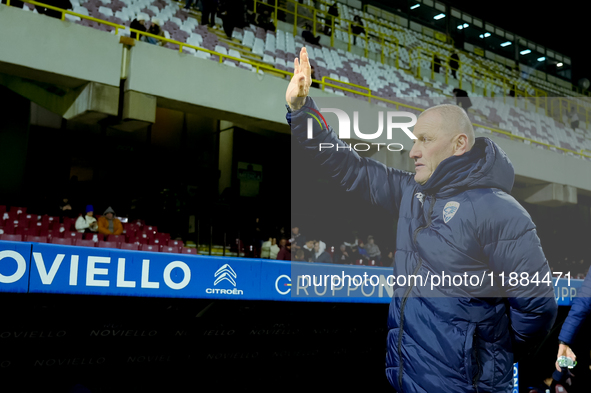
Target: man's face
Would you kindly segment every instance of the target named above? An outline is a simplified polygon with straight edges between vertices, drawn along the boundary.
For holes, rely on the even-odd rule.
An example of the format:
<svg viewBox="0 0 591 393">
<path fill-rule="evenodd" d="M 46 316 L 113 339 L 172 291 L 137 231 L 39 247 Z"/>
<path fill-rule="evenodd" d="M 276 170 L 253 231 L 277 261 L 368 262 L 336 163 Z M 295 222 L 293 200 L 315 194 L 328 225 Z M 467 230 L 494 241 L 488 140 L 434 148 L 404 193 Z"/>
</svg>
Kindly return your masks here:
<svg viewBox="0 0 591 393">
<path fill-rule="evenodd" d="M 106 216 L 107 219 L 112 220 L 113 218 L 113 213 L 107 213 Z"/>
<path fill-rule="evenodd" d="M 319 243 L 317 242 L 315 243 L 314 244 L 314 250 L 316 253 L 319 252 Z"/>
<path fill-rule="evenodd" d="M 306 245 L 308 249 L 312 249 L 314 246 L 314 242 L 315 241 L 311 240 L 307 242 Z"/>
<path fill-rule="evenodd" d="M 430 112 L 418 118 L 416 125 L 414 127 L 414 134 L 417 138 L 409 154 L 411 159 L 415 160 L 415 181 L 421 185 L 426 183 L 433 173 L 441 161 L 453 155 L 453 137 L 442 128 L 441 119 L 440 115 L 436 112 Z"/>
<path fill-rule="evenodd" d="M 299 233 L 299 229 L 298 227 L 294 227 L 293 229 L 292 227 L 292 232 L 294 235 L 298 235 Z"/>
</svg>

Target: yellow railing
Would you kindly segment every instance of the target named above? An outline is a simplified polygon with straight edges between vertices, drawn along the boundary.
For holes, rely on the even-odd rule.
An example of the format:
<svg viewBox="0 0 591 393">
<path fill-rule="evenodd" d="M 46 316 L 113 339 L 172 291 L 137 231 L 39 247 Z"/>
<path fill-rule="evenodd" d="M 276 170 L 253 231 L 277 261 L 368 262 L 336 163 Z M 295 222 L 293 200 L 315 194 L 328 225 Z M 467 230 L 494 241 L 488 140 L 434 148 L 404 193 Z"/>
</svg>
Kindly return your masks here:
<svg viewBox="0 0 591 393">
<path fill-rule="evenodd" d="M 219 56 L 219 62 L 222 63 L 224 58 L 248 64 L 255 66 L 257 74 L 262 69 L 292 77 L 293 73 L 241 58 L 238 58 L 192 45 L 184 43 L 130 28 L 99 19 L 51 6 L 31 0 L 27 0 L 24 2 L 61 12 L 63 21 L 67 14 L 94 21 L 98 23 L 108 25 L 114 27 L 117 35 L 119 29 L 124 29 L 137 34 L 138 40 L 142 35 L 152 37 L 158 40 L 180 46 L 178 51 L 182 53 L 183 48 L 190 48 L 217 56 Z M 313 79 L 312 81 L 317 83 L 322 84 L 322 90 L 326 87 L 330 87 L 353 93 L 368 98 L 368 102 L 375 100 L 393 104 L 397 108 L 402 107 L 419 111 L 424 111 L 425 109 L 409 105 L 373 95 L 369 88 L 324 76 L 321 81 Z M 579 152 L 555 146 L 524 137 L 514 135 L 509 132 L 474 123 L 474 126 L 488 129 L 493 132 L 505 135 L 515 140 L 527 141 L 550 148 L 554 148 L 563 151 L 586 157 L 591 158 L 591 155 L 584 154 L 582 150 Z M 337 82 L 353 88 L 344 87 L 327 81 L 336 81 Z M 364 90 L 368 92 L 361 92 L 352 88 Z M 7 0 L 8 7 L 11 0 Z"/>
</svg>

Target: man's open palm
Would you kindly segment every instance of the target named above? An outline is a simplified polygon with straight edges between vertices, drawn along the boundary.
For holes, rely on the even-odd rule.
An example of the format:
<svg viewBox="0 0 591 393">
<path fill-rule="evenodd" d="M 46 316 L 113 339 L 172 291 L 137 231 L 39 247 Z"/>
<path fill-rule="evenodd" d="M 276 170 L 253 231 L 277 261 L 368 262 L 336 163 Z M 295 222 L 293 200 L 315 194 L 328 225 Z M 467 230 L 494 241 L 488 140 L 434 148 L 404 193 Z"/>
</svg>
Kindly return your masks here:
<svg viewBox="0 0 591 393">
<path fill-rule="evenodd" d="M 300 54 L 300 59 L 296 58 L 294 61 L 294 73 L 286 92 L 286 100 L 289 106 L 294 110 L 300 109 L 303 105 L 305 101 L 305 97 L 308 95 L 312 80 L 311 77 L 311 68 L 308 57 L 307 52 L 305 47 L 302 47 Z"/>
</svg>

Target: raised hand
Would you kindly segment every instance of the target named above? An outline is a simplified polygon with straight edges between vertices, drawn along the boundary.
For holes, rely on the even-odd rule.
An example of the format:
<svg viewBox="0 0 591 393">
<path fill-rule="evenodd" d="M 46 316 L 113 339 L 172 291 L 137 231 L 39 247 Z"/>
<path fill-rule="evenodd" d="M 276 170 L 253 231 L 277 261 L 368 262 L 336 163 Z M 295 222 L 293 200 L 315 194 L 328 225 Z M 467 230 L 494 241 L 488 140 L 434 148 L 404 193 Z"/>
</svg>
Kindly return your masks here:
<svg viewBox="0 0 591 393">
<path fill-rule="evenodd" d="M 568 357 L 576 361 L 576 357 L 575 355 L 569 346 L 564 344 L 559 344 L 559 349 L 557 354 L 557 358 L 564 356 Z M 559 365 L 557 360 L 555 364 L 557 370 L 561 372 L 561 369 Z"/>
<path fill-rule="evenodd" d="M 311 68 L 308 57 L 307 52 L 305 47 L 302 47 L 300 54 L 300 59 L 296 58 L 294 61 L 294 74 L 288 86 L 286 93 L 286 101 L 292 110 L 300 109 L 305 104 L 305 99 L 308 94 L 312 82 L 311 73 Z"/>
</svg>

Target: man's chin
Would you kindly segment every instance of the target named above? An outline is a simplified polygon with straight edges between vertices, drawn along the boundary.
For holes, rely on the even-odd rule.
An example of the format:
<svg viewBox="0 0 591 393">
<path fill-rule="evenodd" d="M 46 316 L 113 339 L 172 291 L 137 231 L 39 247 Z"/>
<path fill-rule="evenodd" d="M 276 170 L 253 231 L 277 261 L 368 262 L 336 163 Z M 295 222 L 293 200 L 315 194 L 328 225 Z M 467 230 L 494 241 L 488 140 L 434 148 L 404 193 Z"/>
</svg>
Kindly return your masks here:
<svg viewBox="0 0 591 393">
<path fill-rule="evenodd" d="M 421 184 L 419 185 L 424 185 L 427 181 L 429 179 L 425 179 L 417 175 L 415 175 L 414 179 L 416 183 Z"/>
</svg>

